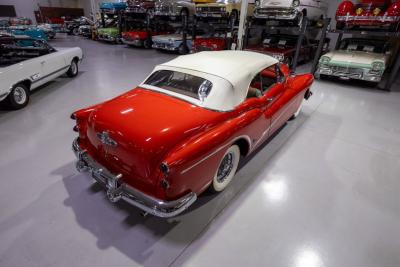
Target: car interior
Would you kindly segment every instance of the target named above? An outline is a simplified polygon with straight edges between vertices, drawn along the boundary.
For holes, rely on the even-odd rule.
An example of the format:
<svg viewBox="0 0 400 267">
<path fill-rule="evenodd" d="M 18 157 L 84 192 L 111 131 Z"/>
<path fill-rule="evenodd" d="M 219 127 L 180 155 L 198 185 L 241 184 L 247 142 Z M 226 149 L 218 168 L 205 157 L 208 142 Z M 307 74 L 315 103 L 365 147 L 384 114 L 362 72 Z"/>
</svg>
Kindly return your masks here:
<svg viewBox="0 0 400 267">
<path fill-rule="evenodd" d="M 280 76 L 281 76 L 278 63 L 274 65 L 269 67 L 265 69 L 255 76 L 252 81 L 250 85 L 248 90 L 247 99 L 255 97 L 260 97 L 266 93 L 272 86 L 278 82 Z"/>
<path fill-rule="evenodd" d="M 55 50 L 44 42 L 40 40 L 30 39 L 21 39 L 9 38 L 0 38 L 0 66 L 6 66 L 18 63 L 22 61 L 45 55 L 55 51 Z"/>
</svg>

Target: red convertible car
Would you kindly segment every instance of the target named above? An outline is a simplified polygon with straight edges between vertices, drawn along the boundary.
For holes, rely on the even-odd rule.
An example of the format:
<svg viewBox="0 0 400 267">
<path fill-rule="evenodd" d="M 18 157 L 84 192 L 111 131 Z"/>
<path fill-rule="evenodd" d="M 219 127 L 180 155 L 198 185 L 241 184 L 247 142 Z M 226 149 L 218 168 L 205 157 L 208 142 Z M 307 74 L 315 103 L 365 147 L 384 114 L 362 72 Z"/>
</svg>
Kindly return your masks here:
<svg viewBox="0 0 400 267">
<path fill-rule="evenodd" d="M 400 0 L 393 1 L 389 0 L 358 0 L 353 2 L 347 0 L 340 3 L 336 13 L 337 29 L 342 29 L 346 27 L 350 28 L 356 26 L 362 26 L 366 27 L 375 26 L 387 26 L 393 30 L 397 30 L 400 22 Z"/>
<path fill-rule="evenodd" d="M 270 56 L 244 51 L 217 51 L 215 52 L 203 52 L 179 57 L 156 67 L 143 83 L 127 93 L 108 101 L 74 112 L 70 117 L 77 121 L 74 130 L 80 134 L 73 142 L 73 150 L 78 160 L 76 166 L 79 172 L 86 171 L 97 181 L 106 188 L 108 199 L 113 202 L 124 200 L 147 213 L 161 217 L 172 217 L 184 211 L 196 200 L 198 195 L 207 189 L 217 192 L 224 190 L 234 177 L 240 158 L 248 156 L 288 120 L 298 115 L 304 99 L 308 99 L 311 95 L 310 88 L 314 79 L 312 74 L 290 76 L 288 67 Z"/>
</svg>

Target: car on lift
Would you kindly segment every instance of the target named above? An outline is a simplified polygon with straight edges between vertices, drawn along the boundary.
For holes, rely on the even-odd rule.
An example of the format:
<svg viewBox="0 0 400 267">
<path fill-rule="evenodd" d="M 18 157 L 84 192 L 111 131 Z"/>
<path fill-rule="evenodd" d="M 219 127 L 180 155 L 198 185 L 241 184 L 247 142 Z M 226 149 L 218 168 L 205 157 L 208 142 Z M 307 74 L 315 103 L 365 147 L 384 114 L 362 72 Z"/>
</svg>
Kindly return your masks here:
<svg viewBox="0 0 400 267">
<path fill-rule="evenodd" d="M 83 59 L 82 51 L 79 47 L 67 48 L 54 48 L 44 41 L 20 36 L 4 36 L 0 38 L 0 101 L 6 101 L 9 106 L 14 109 L 19 109 L 24 107 L 28 104 L 29 100 L 30 91 L 64 74 L 70 77 L 75 77 L 78 73 L 78 63 Z"/>
<path fill-rule="evenodd" d="M 122 11 L 126 10 L 127 6 L 127 3 L 125 2 L 101 2 L 99 6 L 101 11 L 102 12 L 110 14 L 115 14 L 121 11 Z"/>
<path fill-rule="evenodd" d="M 97 31 L 97 39 L 101 41 L 112 43 L 119 43 L 120 41 L 120 32 L 118 28 L 119 27 L 114 26 L 115 27 L 98 28 Z"/>
<path fill-rule="evenodd" d="M 298 35 L 280 34 L 269 34 L 264 37 L 262 44 L 248 46 L 245 50 L 252 51 L 262 53 L 269 55 L 286 64 L 292 66 L 296 51 L 297 47 L 298 39 L 299 39 Z M 299 54 L 298 62 L 306 63 L 313 60 L 316 54 L 318 46 L 318 41 L 310 39 L 305 36 L 302 43 Z M 327 37 L 322 51 L 327 52 L 329 45 L 330 40 Z"/>
<path fill-rule="evenodd" d="M 127 13 L 140 14 L 143 16 L 148 16 L 151 18 L 154 16 L 155 0 L 128 0 L 127 3 L 127 7 L 125 11 Z"/>
<path fill-rule="evenodd" d="M 344 80 L 356 79 L 370 82 L 379 83 L 382 79 L 383 75 L 391 62 L 392 48 L 391 43 L 385 40 L 376 39 L 372 40 L 361 38 L 346 38 L 341 41 L 339 49 L 328 53 L 324 55 L 320 58 L 317 73 L 321 78 L 330 77 L 337 77 Z"/>
<path fill-rule="evenodd" d="M 214 3 L 208 3 L 200 4 L 196 5 L 196 14 L 195 12 L 196 17 L 200 19 L 207 18 L 215 18 L 219 19 L 224 18 L 228 19 L 234 22 L 238 21 L 241 8 L 241 0 L 218 0 Z M 247 12 L 247 16 L 250 17 L 253 15 L 254 6 L 254 1 L 248 1 L 253 3 L 249 3 Z"/>
<path fill-rule="evenodd" d="M 77 158 L 76 169 L 81 172 L 87 172 L 101 185 L 105 187 L 108 199 L 112 202 L 123 200 L 150 214 L 161 217 L 172 217 L 181 213 L 193 203 L 201 193 L 208 189 L 214 192 L 220 192 L 227 188 L 233 179 L 238 168 L 240 159 L 252 154 L 269 138 L 273 136 L 289 120 L 297 117 L 301 111 L 302 103 L 311 96 L 310 88 L 314 80 L 313 74 L 290 75 L 288 67 L 269 56 L 252 52 L 228 50 L 224 51 L 202 52 L 179 57 L 155 67 L 151 74 L 136 88 L 111 100 L 74 112 L 70 117 L 77 122 L 73 129 L 78 132 L 78 136 L 73 142 L 72 148 Z"/>
<path fill-rule="evenodd" d="M 122 32 L 121 37 L 121 41 L 125 44 L 129 46 L 149 48 L 152 48 L 153 40 L 152 42 L 153 36 L 162 35 L 167 35 L 173 33 L 174 33 L 174 29 L 171 27 L 167 25 L 161 25 L 157 27 L 153 27 L 150 29 L 146 29 L 146 27 L 144 26 L 140 28 L 134 29 L 132 29 L 128 31 Z"/>
<path fill-rule="evenodd" d="M 217 29 L 200 37 L 196 37 L 194 41 L 193 42 L 193 49 L 192 47 L 193 52 L 210 51 L 217 51 L 224 50 L 228 49 L 228 40 L 227 38 L 230 34 L 233 43 L 237 37 L 237 33 L 235 30 L 233 33 L 229 33 L 224 29 Z"/>
<path fill-rule="evenodd" d="M 394 31 L 399 30 L 400 18 L 400 1 L 394 1 L 393 4 L 391 0 L 363 0 L 347 1 L 347 0 L 340 3 L 336 12 L 336 28 L 340 30 L 346 27 L 349 28 L 363 27 L 372 28 L 370 27 L 380 28 L 384 27 Z"/>
<path fill-rule="evenodd" d="M 159 0 L 155 2 L 155 9 L 154 16 L 169 17 L 175 18 L 180 17 L 190 17 L 194 15 L 195 13 L 195 1 L 193 0 Z"/>
<path fill-rule="evenodd" d="M 188 32 L 186 38 L 187 50 L 185 49 L 183 41 L 183 36 L 182 29 L 178 29 L 175 33 L 171 34 L 161 35 L 156 35 L 152 37 L 152 43 L 153 41 L 152 47 L 158 50 L 163 50 L 173 52 L 177 52 L 180 54 L 185 54 L 192 50 L 192 43 L 193 45 L 191 31 Z M 199 29 L 197 29 L 196 36 L 200 35 L 199 38 L 204 34 L 203 30 Z"/>
<path fill-rule="evenodd" d="M 267 19 L 289 21 L 293 21 L 299 25 L 305 16 L 312 21 L 317 21 L 325 17 L 327 12 L 328 4 L 328 0 L 256 0 L 255 3 L 254 17 L 258 19 Z"/>
</svg>

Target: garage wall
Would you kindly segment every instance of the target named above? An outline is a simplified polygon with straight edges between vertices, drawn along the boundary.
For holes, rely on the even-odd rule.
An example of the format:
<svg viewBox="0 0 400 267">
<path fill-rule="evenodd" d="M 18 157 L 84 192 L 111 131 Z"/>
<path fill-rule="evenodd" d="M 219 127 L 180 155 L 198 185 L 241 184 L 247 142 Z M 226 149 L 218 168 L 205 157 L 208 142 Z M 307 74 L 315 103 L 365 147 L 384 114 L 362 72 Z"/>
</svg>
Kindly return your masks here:
<svg viewBox="0 0 400 267">
<path fill-rule="evenodd" d="M 17 16 L 20 17 L 26 17 L 30 18 L 35 22 L 34 10 L 38 10 L 38 3 L 40 6 L 57 7 L 82 8 L 83 8 L 86 16 L 90 14 L 90 0 L 0 0 L 0 5 L 14 5 L 16 10 Z"/>
</svg>

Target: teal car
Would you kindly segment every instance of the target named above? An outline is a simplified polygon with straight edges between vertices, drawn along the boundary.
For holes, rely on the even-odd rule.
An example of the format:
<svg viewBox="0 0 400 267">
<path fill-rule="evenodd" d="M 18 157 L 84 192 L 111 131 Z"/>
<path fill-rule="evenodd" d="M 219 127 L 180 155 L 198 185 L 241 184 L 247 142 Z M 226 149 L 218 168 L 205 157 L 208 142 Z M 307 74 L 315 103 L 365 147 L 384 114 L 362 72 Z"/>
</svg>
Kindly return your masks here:
<svg viewBox="0 0 400 267">
<path fill-rule="evenodd" d="M 12 26 L 7 30 L 13 35 L 23 35 L 28 36 L 34 39 L 48 41 L 48 37 L 45 31 L 44 30 L 33 27 L 19 26 Z"/>
</svg>

